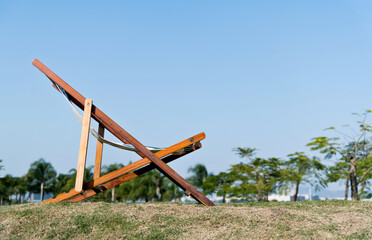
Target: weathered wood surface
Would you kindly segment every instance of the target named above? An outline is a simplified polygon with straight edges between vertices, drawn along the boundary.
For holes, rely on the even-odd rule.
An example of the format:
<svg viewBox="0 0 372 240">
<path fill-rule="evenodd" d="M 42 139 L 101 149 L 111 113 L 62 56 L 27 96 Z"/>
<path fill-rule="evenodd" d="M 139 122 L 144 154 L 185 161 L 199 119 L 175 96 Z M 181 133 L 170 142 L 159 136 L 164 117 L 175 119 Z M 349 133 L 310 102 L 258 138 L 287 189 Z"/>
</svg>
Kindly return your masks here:
<svg viewBox="0 0 372 240">
<path fill-rule="evenodd" d="M 95 106 L 93 104 L 92 111 L 92 116 L 97 122 L 101 124 L 109 131 L 120 140 L 125 143 L 133 145 L 138 151 L 137 153 L 143 158 L 147 158 L 157 166 L 159 170 L 175 183 L 181 188 L 190 192 L 190 195 L 203 204 L 208 206 L 212 206 L 215 204 L 206 197 L 195 188 L 176 172 L 166 164 L 160 160 L 160 158 L 147 149 L 147 148 L 132 136 L 105 114 Z M 53 82 L 57 84 L 66 91 L 69 95 L 71 99 L 79 108 L 83 109 L 85 98 L 53 72 L 43 64 L 36 59 L 33 61 L 33 65 L 41 71 Z M 151 120 L 152 115 L 147 117 Z"/>
<path fill-rule="evenodd" d="M 80 144 L 78 162 L 76 176 L 75 187 L 75 191 L 80 192 L 78 191 L 82 191 L 83 185 L 85 168 L 86 164 L 86 160 L 88 145 L 89 137 L 90 123 L 91 117 L 92 99 L 87 99 L 86 98 L 85 103 L 83 118 L 82 127 Z"/>
<path fill-rule="evenodd" d="M 94 175 L 93 179 L 96 179 L 100 177 L 102 161 L 103 147 L 103 143 L 97 140 L 96 153 L 95 163 L 94 170 Z M 98 134 L 102 137 L 104 137 L 104 127 L 100 124 L 99 123 Z"/>
</svg>

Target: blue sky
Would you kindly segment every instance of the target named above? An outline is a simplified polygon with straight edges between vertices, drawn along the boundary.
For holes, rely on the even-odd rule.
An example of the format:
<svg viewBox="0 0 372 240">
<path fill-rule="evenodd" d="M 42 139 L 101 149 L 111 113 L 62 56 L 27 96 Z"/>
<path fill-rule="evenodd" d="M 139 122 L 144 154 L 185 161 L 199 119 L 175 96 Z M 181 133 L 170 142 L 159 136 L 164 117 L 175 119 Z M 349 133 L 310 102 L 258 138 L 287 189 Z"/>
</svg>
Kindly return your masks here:
<svg viewBox="0 0 372 240">
<path fill-rule="evenodd" d="M 241 161 L 231 150 L 235 147 L 256 147 L 262 157 L 283 157 L 297 151 L 309 152 L 305 145 L 314 137 L 324 135 L 323 129 L 330 126 L 339 126 L 356 120 L 350 113 L 372 108 L 372 40 L 372 4 L 368 1 L 78 1 L 0 1 L 0 100 L 1 118 L 0 159 L 4 160 L 5 169 L 0 175 L 8 173 L 17 176 L 25 174 L 32 162 L 42 157 L 51 162 L 59 172 L 66 172 L 72 168 L 76 168 L 80 135 L 80 126 L 63 98 L 52 88 L 47 78 L 30 63 L 36 57 L 86 97 L 91 98 L 96 105 L 145 145 L 168 146 L 203 131 L 207 134 L 202 149 L 170 165 L 185 177 L 189 167 L 201 162 L 214 173 L 227 170 L 230 165 Z M 137 155 L 105 147 L 103 164 L 121 162 L 125 164 L 138 159 Z M 95 141 L 91 137 L 87 165 L 94 163 Z"/>
</svg>

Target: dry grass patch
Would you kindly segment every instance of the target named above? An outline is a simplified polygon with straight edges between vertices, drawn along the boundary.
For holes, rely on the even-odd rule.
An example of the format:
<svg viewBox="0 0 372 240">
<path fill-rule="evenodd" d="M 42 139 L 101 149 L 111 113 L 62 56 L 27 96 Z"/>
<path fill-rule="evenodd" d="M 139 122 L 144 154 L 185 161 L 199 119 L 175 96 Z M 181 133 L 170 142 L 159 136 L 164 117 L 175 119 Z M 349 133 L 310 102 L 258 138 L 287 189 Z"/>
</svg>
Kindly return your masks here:
<svg viewBox="0 0 372 240">
<path fill-rule="evenodd" d="M 142 203 L 136 204 L 91 202 L 74 204 L 70 203 L 62 203 L 45 205 L 36 203 L 13 206 L 0 206 L 0 233 L 1 239 L 290 239 L 294 238 L 301 239 L 371 239 L 372 213 L 372 202 L 317 201 L 313 202 L 221 204 L 214 207 L 205 207 L 201 205 L 193 204 L 159 203 Z"/>
</svg>

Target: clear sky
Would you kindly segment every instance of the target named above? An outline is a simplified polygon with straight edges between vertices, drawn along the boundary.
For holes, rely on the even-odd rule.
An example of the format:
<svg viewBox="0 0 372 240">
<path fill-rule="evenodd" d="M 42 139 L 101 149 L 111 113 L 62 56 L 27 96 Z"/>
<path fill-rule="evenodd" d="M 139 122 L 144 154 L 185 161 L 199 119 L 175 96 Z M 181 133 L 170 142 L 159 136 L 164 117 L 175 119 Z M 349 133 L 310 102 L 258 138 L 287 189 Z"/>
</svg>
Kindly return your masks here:
<svg viewBox="0 0 372 240">
<path fill-rule="evenodd" d="M 61 95 L 53 89 L 47 78 L 30 63 L 36 57 L 87 98 L 92 98 L 95 104 L 125 129 L 146 145 L 168 146 L 203 131 L 207 134 L 202 149 L 170 164 L 176 170 L 186 177 L 188 168 L 198 163 L 204 163 L 210 171 L 216 173 L 227 170 L 230 165 L 240 161 L 233 151 L 234 147 L 257 147 L 262 157 L 283 157 L 297 151 L 309 152 L 305 145 L 314 137 L 324 135 L 323 129 L 330 126 L 340 126 L 355 120 L 351 113 L 372 109 L 372 1 L 127 1 L 5 1 L 0 1 L 0 155 L 7 170 L 0 172 L 0 176 L 9 173 L 16 176 L 26 173 L 31 163 L 41 157 L 51 162 L 58 172 L 68 172 L 72 167 L 76 169 L 81 127 Z M 139 159 L 136 154 L 105 147 L 103 164 L 118 162 L 126 163 Z M 95 142 L 91 136 L 87 166 L 94 163 Z"/>
</svg>

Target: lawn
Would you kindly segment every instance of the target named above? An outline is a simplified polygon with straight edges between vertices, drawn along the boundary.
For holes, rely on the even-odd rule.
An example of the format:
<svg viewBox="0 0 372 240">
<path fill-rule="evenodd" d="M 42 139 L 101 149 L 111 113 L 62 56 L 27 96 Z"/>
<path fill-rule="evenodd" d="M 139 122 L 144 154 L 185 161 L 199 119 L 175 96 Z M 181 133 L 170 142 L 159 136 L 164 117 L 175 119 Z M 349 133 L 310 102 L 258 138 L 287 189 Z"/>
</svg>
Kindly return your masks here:
<svg viewBox="0 0 372 240">
<path fill-rule="evenodd" d="M 372 202 L 330 201 L 306 201 L 302 202 L 276 202 L 258 203 L 220 204 L 210 208 L 199 204 L 155 203 L 139 203 L 133 204 L 96 202 L 45 204 L 35 203 L 20 205 L 0 206 L 0 239 L 7 239 L 284 239 L 372 239 Z"/>
</svg>

